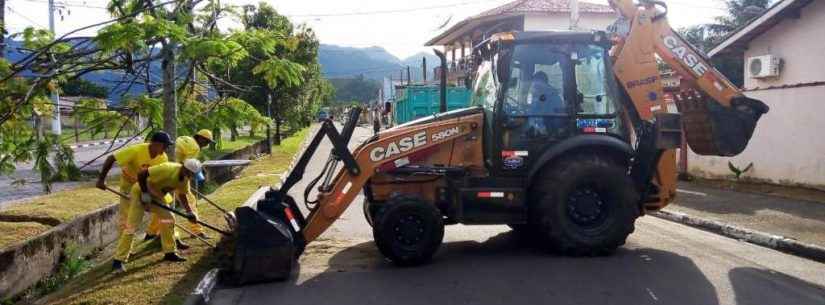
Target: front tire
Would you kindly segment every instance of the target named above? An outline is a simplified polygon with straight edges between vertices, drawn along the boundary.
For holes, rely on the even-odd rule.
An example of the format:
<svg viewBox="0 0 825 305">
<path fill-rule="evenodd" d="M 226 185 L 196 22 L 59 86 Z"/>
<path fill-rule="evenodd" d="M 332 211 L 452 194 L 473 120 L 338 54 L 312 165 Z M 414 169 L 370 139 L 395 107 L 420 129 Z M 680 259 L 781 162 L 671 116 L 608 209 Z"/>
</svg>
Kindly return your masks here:
<svg viewBox="0 0 825 305">
<path fill-rule="evenodd" d="M 539 232 L 551 248 L 565 254 L 579 256 L 605 255 L 613 252 L 617 248 L 625 243 L 627 236 L 634 231 L 635 221 L 639 214 L 639 196 L 631 179 L 627 174 L 627 168 L 611 160 L 599 155 L 584 153 L 565 158 L 556 163 L 536 184 L 536 189 L 540 190 L 534 203 L 533 216 Z"/>
<path fill-rule="evenodd" d="M 443 218 L 439 210 L 433 205 L 415 197 L 402 195 L 393 198 L 384 203 L 376 214 L 374 220 L 373 233 L 375 242 L 381 253 L 397 265 L 404 266 L 419 265 L 429 261 L 442 243 L 444 232 Z"/>
</svg>

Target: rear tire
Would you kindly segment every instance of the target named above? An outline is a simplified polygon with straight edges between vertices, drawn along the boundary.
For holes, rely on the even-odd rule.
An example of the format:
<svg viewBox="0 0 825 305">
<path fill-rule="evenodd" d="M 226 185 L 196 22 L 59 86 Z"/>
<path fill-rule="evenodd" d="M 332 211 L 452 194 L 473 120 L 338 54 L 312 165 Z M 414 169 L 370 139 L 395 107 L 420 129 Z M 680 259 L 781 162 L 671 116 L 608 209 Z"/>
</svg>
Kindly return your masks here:
<svg viewBox="0 0 825 305">
<path fill-rule="evenodd" d="M 429 261 L 442 243 L 444 232 L 443 218 L 439 210 L 433 205 L 415 197 L 403 195 L 392 198 L 381 206 L 374 219 L 373 233 L 375 242 L 380 251 L 395 264 L 402 266 L 420 265 Z"/>
<path fill-rule="evenodd" d="M 558 162 L 536 182 L 533 188 L 537 190 L 531 213 L 538 232 L 552 249 L 568 255 L 581 256 L 603 255 L 611 253 L 618 247 L 624 244 L 628 235 L 634 231 L 635 220 L 639 215 L 639 196 L 631 179 L 627 174 L 626 166 L 622 166 L 603 156 L 592 154 L 579 154 L 562 159 Z"/>
</svg>

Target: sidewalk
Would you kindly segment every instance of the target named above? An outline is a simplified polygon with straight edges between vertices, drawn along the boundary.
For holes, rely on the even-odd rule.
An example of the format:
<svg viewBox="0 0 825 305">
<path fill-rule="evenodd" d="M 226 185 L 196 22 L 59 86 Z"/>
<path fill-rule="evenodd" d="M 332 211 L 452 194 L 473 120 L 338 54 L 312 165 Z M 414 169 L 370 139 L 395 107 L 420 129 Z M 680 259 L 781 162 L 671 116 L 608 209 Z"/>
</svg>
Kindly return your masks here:
<svg viewBox="0 0 825 305">
<path fill-rule="evenodd" d="M 675 201 L 663 210 L 667 211 L 679 212 L 705 219 L 717 221 L 744 228 L 796 239 L 803 242 L 825 246 L 825 202 L 818 202 L 745 192 L 739 192 L 727 189 L 701 185 L 697 183 L 687 182 L 680 182 L 678 188 L 678 194 Z"/>
</svg>

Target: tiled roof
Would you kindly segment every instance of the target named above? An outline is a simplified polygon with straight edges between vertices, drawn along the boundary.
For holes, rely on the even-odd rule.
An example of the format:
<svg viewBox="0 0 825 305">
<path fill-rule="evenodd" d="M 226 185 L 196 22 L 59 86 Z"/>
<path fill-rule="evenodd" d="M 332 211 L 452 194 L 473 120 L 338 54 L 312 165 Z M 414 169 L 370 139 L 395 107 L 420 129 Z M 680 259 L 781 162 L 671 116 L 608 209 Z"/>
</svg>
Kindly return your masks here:
<svg viewBox="0 0 825 305">
<path fill-rule="evenodd" d="M 473 17 L 474 18 L 506 14 L 533 13 L 570 13 L 569 0 L 517 0 L 495 8 L 491 9 Z M 579 13 L 612 13 L 613 11 L 610 6 L 585 2 L 579 2 Z"/>
</svg>

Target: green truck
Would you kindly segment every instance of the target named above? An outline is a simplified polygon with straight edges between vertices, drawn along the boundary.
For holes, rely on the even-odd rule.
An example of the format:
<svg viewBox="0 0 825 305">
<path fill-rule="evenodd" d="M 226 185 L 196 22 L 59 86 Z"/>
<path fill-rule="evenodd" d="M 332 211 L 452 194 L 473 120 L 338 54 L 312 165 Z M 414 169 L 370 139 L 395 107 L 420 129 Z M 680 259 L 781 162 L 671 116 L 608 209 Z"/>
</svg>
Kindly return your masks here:
<svg viewBox="0 0 825 305">
<path fill-rule="evenodd" d="M 396 101 L 394 104 L 393 116 L 396 124 L 402 124 L 413 120 L 419 118 L 432 115 L 439 112 L 439 90 L 437 84 L 428 85 L 410 85 L 397 89 L 396 94 Z M 447 106 L 448 110 L 461 109 L 469 106 L 470 102 L 470 90 L 462 86 L 458 87 L 447 87 Z"/>
</svg>

